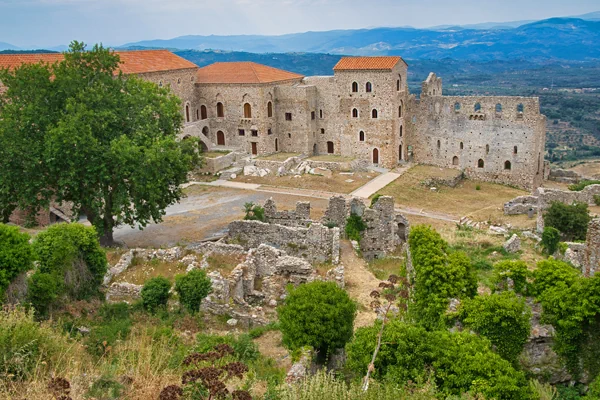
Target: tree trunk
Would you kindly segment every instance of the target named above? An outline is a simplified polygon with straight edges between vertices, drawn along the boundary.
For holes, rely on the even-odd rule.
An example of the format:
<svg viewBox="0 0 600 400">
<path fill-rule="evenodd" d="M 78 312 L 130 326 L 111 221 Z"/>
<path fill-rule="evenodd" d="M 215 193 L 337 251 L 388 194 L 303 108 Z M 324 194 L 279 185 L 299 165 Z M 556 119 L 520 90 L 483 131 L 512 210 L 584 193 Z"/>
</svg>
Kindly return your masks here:
<svg viewBox="0 0 600 400">
<path fill-rule="evenodd" d="M 375 370 L 374 364 L 381 346 L 383 332 L 386 324 L 389 311 L 391 307 L 391 303 L 389 303 L 383 317 L 382 324 L 378 336 L 377 340 L 377 344 L 373 354 L 371 362 L 368 367 L 367 373 L 364 379 L 362 389 L 364 393 L 368 390 L 370 378 L 371 373 Z"/>
</svg>

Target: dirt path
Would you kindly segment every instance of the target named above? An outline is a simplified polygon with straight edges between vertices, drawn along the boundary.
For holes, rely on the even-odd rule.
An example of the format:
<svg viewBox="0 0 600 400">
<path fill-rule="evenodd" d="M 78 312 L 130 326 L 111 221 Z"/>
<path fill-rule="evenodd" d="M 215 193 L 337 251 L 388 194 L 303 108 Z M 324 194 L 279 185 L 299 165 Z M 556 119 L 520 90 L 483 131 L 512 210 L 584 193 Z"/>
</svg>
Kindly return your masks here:
<svg viewBox="0 0 600 400">
<path fill-rule="evenodd" d="M 370 309 L 371 300 L 370 293 L 377 288 L 380 282 L 367 268 L 365 260 L 357 256 L 349 241 L 344 240 L 340 242 L 341 257 L 341 261 L 345 268 L 345 272 L 346 290 L 351 297 L 359 303 L 358 312 L 355 322 L 355 328 L 371 325 L 376 320 L 376 313 Z"/>
</svg>

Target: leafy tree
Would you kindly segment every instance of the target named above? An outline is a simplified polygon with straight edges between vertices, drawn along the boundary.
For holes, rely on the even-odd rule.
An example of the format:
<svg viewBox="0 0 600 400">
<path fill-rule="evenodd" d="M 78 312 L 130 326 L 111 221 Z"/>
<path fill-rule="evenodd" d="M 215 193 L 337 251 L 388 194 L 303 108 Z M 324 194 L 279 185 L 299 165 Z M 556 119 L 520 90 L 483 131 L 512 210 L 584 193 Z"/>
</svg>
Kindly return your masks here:
<svg viewBox="0 0 600 400">
<path fill-rule="evenodd" d="M 343 347 L 352 337 L 354 319 L 356 314 L 356 305 L 350 298 L 347 293 L 332 282 L 315 281 L 290 289 L 284 304 L 277 308 L 284 345 L 291 349 L 296 349 L 306 346 L 310 346 L 317 350 L 321 356 L 327 355 L 330 351 Z"/>
<path fill-rule="evenodd" d="M 345 232 L 347 237 L 352 240 L 359 241 L 361 237 L 361 233 L 366 229 L 366 225 L 362 219 L 362 217 L 353 213 L 347 218 L 346 223 Z"/>
<path fill-rule="evenodd" d="M 471 263 L 468 257 L 463 252 L 450 253 L 447 244 L 436 231 L 430 227 L 421 225 L 412 229 L 409 238 L 409 243 L 414 271 L 413 311 L 415 320 L 429 329 L 435 329 L 443 325 L 443 315 L 447 309 L 450 298 L 466 298 L 473 297 L 477 290 L 477 283 Z"/>
<path fill-rule="evenodd" d="M 0 72 L 0 79 L 8 88 L 0 107 L 0 210 L 5 218 L 17 206 L 35 211 L 47 206 L 51 200 L 73 202 L 75 214 L 84 214 L 97 229 L 104 244 L 113 244 L 113 228 L 121 224 L 145 226 L 151 221 L 160 221 L 167 206 L 179 200 L 183 194 L 179 185 L 187 180 L 187 173 L 199 162 L 193 141 L 177 141 L 176 136 L 182 125 L 179 100 L 167 90 L 134 76 L 123 76 L 119 71 L 119 56 L 97 44 L 88 52 L 82 43 L 73 42 L 63 61 L 54 65 L 25 65 L 14 70 Z"/>
<path fill-rule="evenodd" d="M 506 260 L 496 263 L 493 267 L 492 281 L 497 289 L 504 290 L 509 289 L 509 285 L 508 280 L 511 280 L 513 284 L 513 289 L 515 293 L 524 294 L 527 288 L 527 279 L 529 275 L 527 264 L 525 262 L 517 260 Z"/>
<path fill-rule="evenodd" d="M 549 256 L 553 254 L 557 251 L 560 240 L 560 234 L 559 230 L 553 227 L 546 226 L 543 231 L 541 244 Z"/>
<path fill-rule="evenodd" d="M 31 246 L 29 242 L 30 236 L 20 232 L 19 228 L 0 224 L 0 303 L 3 299 L 5 290 L 15 277 L 33 267 L 33 254 Z"/>
<path fill-rule="evenodd" d="M 524 374 L 516 369 L 507 361 L 491 350 L 491 344 L 486 338 L 466 332 L 452 333 L 446 330 L 428 331 L 424 327 L 395 319 L 389 322 L 384 332 L 381 348 L 375 364 L 374 379 L 403 385 L 409 381 L 422 382 L 432 377 L 443 398 L 450 396 L 459 396 L 464 393 L 479 394 L 491 399 L 531 399 L 531 393 Z M 371 326 L 357 329 L 353 339 L 346 347 L 348 359 L 347 364 L 349 369 L 361 375 L 365 373 L 371 360 L 371 356 L 376 345 L 380 321 Z"/>
<path fill-rule="evenodd" d="M 244 220 L 254 220 L 258 221 L 265 222 L 264 208 L 263 207 L 252 202 L 248 202 L 244 204 L 244 211 L 245 213 Z"/>
<path fill-rule="evenodd" d="M 572 205 L 568 205 L 560 202 L 553 202 L 551 206 L 546 212 L 544 216 L 544 222 L 546 227 L 552 227 L 560 231 L 564 238 L 568 240 L 585 240 L 587 232 L 588 225 L 590 218 L 587 204 L 581 203 L 577 203 Z"/>
<path fill-rule="evenodd" d="M 186 274 L 177 276 L 175 283 L 175 289 L 179 296 L 180 303 L 191 313 L 195 313 L 199 311 L 202 300 L 211 292 L 212 286 L 211 280 L 207 277 L 205 271 L 201 270 L 192 270 Z"/>
<path fill-rule="evenodd" d="M 141 296 L 143 307 L 150 312 L 156 311 L 159 307 L 166 306 L 170 295 L 171 282 L 166 278 L 159 276 L 146 281 L 141 291 Z"/>
<path fill-rule="evenodd" d="M 465 326 L 484 336 L 490 340 L 499 355 L 505 359 L 515 364 L 529 336 L 531 328 L 530 323 L 531 311 L 522 298 L 517 297 L 514 292 L 507 291 L 486 296 L 477 296 L 472 299 L 467 299 L 462 303 L 458 312 L 459 318 Z"/>
</svg>

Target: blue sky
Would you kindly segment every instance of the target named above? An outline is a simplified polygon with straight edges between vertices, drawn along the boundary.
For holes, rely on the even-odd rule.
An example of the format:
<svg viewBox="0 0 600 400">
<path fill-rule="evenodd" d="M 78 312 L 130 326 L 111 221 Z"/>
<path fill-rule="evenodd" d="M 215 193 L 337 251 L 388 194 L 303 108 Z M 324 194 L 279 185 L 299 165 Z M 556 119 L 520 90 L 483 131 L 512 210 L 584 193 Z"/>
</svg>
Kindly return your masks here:
<svg viewBox="0 0 600 400">
<path fill-rule="evenodd" d="M 100 42 L 112 46 L 145 39 L 166 39 L 184 35 L 278 34 L 319 30 L 343 29 L 382 26 L 403 26 L 426 27 L 440 25 L 541 19 L 556 16 L 577 15 L 600 10 L 600 2 L 595 0 L 404 0 L 158 0 L 0 0 L 0 41 L 23 47 L 48 47 L 67 44 L 74 39 L 92 43 Z"/>
</svg>

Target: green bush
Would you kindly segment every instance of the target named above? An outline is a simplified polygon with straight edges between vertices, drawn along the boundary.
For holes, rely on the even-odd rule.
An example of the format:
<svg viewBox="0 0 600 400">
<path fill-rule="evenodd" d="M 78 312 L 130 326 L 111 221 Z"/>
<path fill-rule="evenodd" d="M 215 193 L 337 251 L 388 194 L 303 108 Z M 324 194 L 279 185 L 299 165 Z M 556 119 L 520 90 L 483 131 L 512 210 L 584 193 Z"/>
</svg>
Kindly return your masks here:
<svg viewBox="0 0 600 400">
<path fill-rule="evenodd" d="M 596 206 L 600 206 L 600 195 L 594 195 L 593 198 L 594 199 L 594 203 Z"/>
<path fill-rule="evenodd" d="M 481 185 L 477 184 L 475 188 L 478 192 L 479 191 L 481 190 Z"/>
<path fill-rule="evenodd" d="M 361 237 L 361 233 L 366 229 L 366 225 L 362 219 L 362 217 L 353 213 L 347 218 L 346 223 L 345 232 L 347 237 L 351 240 L 355 240 L 355 241 L 359 242 Z"/>
<path fill-rule="evenodd" d="M 598 376 L 590 383 L 589 388 L 587 395 L 589 399 L 600 399 L 600 376 Z"/>
<path fill-rule="evenodd" d="M 544 215 L 544 222 L 546 227 L 552 227 L 560 231 L 564 238 L 571 241 L 576 240 L 585 240 L 587 232 L 588 225 L 590 218 L 587 204 L 581 203 L 577 203 L 570 206 L 560 202 L 553 202 Z"/>
<path fill-rule="evenodd" d="M 581 191 L 586 187 L 591 185 L 600 184 L 600 180 L 583 180 L 576 184 L 572 184 L 568 186 L 568 189 L 572 191 Z"/>
<path fill-rule="evenodd" d="M 244 209 L 245 215 L 244 220 L 255 220 L 265 222 L 264 209 L 263 207 L 252 202 L 248 202 L 244 204 Z"/>
<path fill-rule="evenodd" d="M 0 224 L 0 303 L 2 303 L 6 289 L 9 285 L 18 275 L 31 269 L 33 265 L 33 254 L 31 246 L 29 242 L 30 236 L 20 232 L 19 228 L 10 226 L 4 224 Z"/>
<path fill-rule="evenodd" d="M 175 283 L 175 289 L 179 296 L 180 304 L 184 306 L 189 312 L 193 314 L 199 311 L 202 300 L 208 296 L 212 288 L 211 280 L 206 275 L 205 271 L 201 270 L 192 270 L 186 274 L 177 276 Z"/>
<path fill-rule="evenodd" d="M 107 353 L 111 352 L 118 340 L 124 340 L 128 336 L 132 326 L 131 315 L 131 308 L 126 302 L 111 304 L 106 303 L 99 309 L 97 323 L 92 327 L 89 336 L 86 337 L 85 342 L 90 353 L 97 356 L 101 356 Z"/>
<path fill-rule="evenodd" d="M 112 377 L 103 375 L 93 383 L 90 389 L 88 390 L 87 395 L 88 398 L 95 398 L 105 400 L 120 399 L 124 386 L 113 378 Z"/>
<path fill-rule="evenodd" d="M 356 314 L 356 305 L 350 298 L 347 293 L 332 282 L 316 281 L 290 289 L 284 304 L 277 308 L 284 345 L 293 350 L 306 346 L 310 346 L 317 350 L 321 356 L 325 356 L 331 351 L 343 347 L 352 337 L 354 319 Z"/>
<path fill-rule="evenodd" d="M 65 294 L 70 298 L 78 300 L 87 298 L 92 295 L 97 294 L 107 269 L 107 260 L 105 252 L 100 246 L 97 234 L 94 228 L 75 223 L 70 224 L 63 223 L 53 225 L 37 235 L 33 243 L 33 248 L 38 261 L 39 261 L 38 272 L 50 274 L 62 282 L 60 294 Z"/>
<path fill-rule="evenodd" d="M 380 351 L 375 362 L 374 379 L 383 382 L 404 385 L 410 382 L 424 382 L 432 378 L 439 391 L 439 398 L 462 395 L 463 393 L 480 394 L 489 399 L 532 399 L 531 392 L 524 374 L 516 369 L 507 361 L 491 350 L 491 344 L 486 338 L 466 332 L 452 333 L 446 330 L 428 331 L 423 327 L 393 319 L 385 326 Z M 346 347 L 347 355 L 347 368 L 362 377 L 366 372 L 376 345 L 381 322 L 377 322 L 374 326 L 358 328 L 353 339 Z"/>
<path fill-rule="evenodd" d="M 546 226 L 543 231 L 541 244 L 547 254 L 552 255 L 557 251 L 560 240 L 560 234 L 559 230 L 553 227 Z"/>
<path fill-rule="evenodd" d="M 410 307 L 416 321 L 429 329 L 437 329 L 444 324 L 443 316 L 447 309 L 450 299 L 455 298 L 466 298 L 473 297 L 477 291 L 477 283 L 473 267 L 469 258 L 462 252 L 449 253 L 448 245 L 435 230 L 430 227 L 421 225 L 410 230 L 409 243 L 414 271 L 414 286 L 413 295 L 414 307 Z"/>
<path fill-rule="evenodd" d="M 140 293 L 144 309 L 151 312 L 155 312 L 160 307 L 166 306 L 170 295 L 169 291 L 171 287 L 171 282 L 166 278 L 159 276 L 146 281 Z"/>
<path fill-rule="evenodd" d="M 61 282 L 59 282 L 55 275 L 37 272 L 28 279 L 27 301 L 35 310 L 39 316 L 46 316 L 57 298 L 61 290 Z"/>
<path fill-rule="evenodd" d="M 512 280 L 514 293 L 525 294 L 527 287 L 527 279 L 529 275 L 527 264 L 525 262 L 517 260 L 506 260 L 498 262 L 494 265 L 493 270 L 492 283 L 500 290 L 505 290 L 509 289 L 508 279 Z"/>
<path fill-rule="evenodd" d="M 488 338 L 495 348 L 496 352 L 505 359 L 515 364 L 529 336 L 531 327 L 530 325 L 531 311 L 522 298 L 518 297 L 514 292 L 507 291 L 486 296 L 479 296 L 463 301 L 458 312 L 459 318 L 465 326 Z"/>
</svg>

